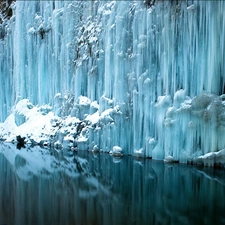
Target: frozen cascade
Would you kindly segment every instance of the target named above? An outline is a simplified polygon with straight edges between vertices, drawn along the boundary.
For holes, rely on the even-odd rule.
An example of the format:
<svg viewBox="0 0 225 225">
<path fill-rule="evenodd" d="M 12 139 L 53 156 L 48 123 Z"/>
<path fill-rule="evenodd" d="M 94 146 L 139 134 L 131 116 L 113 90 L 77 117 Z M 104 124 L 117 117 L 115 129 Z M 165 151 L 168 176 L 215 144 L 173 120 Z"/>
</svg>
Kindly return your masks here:
<svg viewBox="0 0 225 225">
<path fill-rule="evenodd" d="M 0 120 L 5 122 L 0 125 L 0 137 L 5 140 L 11 140 L 21 132 L 30 140 L 37 142 L 43 141 L 58 146 L 86 149 L 95 149 L 110 152 L 115 145 L 122 149 L 124 154 L 133 154 L 138 156 L 184 162 L 207 158 L 208 153 L 222 150 L 219 161 L 212 157 L 214 163 L 224 163 L 225 133 L 225 54 L 225 1 L 158 1 L 150 8 L 141 1 L 57 1 L 17 1 L 11 5 L 13 16 L 8 20 L 3 20 L 0 26 L 0 73 L 1 79 L 0 96 Z M 41 127 L 42 133 L 37 139 L 26 125 L 26 131 L 21 131 L 29 121 L 31 127 L 31 111 L 41 118 L 52 113 L 52 109 L 55 115 L 51 114 L 48 125 Z M 24 111 L 15 107 L 17 103 L 29 109 Z M 12 118 L 20 118 L 19 123 L 9 123 Z"/>
</svg>

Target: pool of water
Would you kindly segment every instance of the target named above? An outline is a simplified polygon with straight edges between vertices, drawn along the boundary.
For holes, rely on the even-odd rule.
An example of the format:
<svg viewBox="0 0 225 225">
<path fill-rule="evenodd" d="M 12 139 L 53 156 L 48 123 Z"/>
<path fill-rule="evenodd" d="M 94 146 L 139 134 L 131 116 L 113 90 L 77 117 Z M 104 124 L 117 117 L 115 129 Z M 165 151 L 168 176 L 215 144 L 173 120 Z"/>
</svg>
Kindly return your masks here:
<svg viewBox="0 0 225 225">
<path fill-rule="evenodd" d="M 119 225 L 136 225 L 155 224 L 176 225 L 225 224 L 225 169 L 219 170 L 175 164 L 166 164 L 148 159 L 142 160 L 127 156 L 118 160 L 107 154 L 94 154 L 84 151 L 75 153 L 42 149 L 38 147 L 17 149 L 14 145 L 2 145 L 0 147 L 0 225 L 46 225 Z"/>
</svg>

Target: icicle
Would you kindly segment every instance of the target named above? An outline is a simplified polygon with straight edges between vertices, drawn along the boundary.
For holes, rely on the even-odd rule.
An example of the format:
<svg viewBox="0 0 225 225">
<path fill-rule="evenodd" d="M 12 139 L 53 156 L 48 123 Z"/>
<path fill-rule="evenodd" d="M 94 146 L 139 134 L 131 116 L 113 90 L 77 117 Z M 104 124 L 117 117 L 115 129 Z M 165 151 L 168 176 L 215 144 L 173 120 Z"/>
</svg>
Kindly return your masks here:
<svg viewBox="0 0 225 225">
<path fill-rule="evenodd" d="M 223 1 L 195 1 L 191 3 L 182 1 L 177 4 L 170 1 L 156 1 L 153 7 L 147 9 L 141 1 L 113 1 L 109 2 L 101 1 L 17 1 L 13 7 L 13 15 L 8 22 L 4 21 L 1 25 L 0 56 L 1 95 L 0 102 L 0 120 L 4 121 L 10 112 L 10 108 L 21 99 L 28 99 L 35 105 L 48 104 L 54 108 L 56 114 L 63 117 L 70 116 L 85 120 L 92 111 L 98 114 L 99 118 L 107 112 L 113 112 L 110 116 L 112 121 L 91 124 L 89 128 L 89 136 L 85 133 L 86 142 L 80 142 L 80 147 L 85 148 L 90 137 L 89 145 L 105 151 L 110 151 L 115 146 L 119 146 L 123 149 L 123 153 L 135 154 L 161 159 L 171 159 L 185 162 L 210 152 L 218 151 L 224 148 L 225 142 L 222 137 L 225 133 L 224 110 L 225 75 L 225 58 L 224 54 L 225 44 L 225 20 L 224 15 L 225 5 Z M 80 95 L 89 99 L 88 105 L 83 108 L 79 106 Z M 67 100 L 63 97 L 65 93 L 70 93 L 72 97 Z M 60 99 L 53 99 L 57 93 L 62 93 Z M 93 102 L 97 104 L 97 108 L 92 107 Z"/>
</svg>

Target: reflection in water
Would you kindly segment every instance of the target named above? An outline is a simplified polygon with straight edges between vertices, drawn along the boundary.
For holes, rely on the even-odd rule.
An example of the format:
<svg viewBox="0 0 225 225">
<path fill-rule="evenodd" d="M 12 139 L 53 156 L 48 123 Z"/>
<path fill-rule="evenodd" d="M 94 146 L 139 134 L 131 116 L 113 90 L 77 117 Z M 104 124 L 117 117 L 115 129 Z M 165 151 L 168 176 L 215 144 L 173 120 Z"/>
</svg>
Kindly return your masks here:
<svg viewBox="0 0 225 225">
<path fill-rule="evenodd" d="M 2 145 L 0 152 L 0 224 L 15 225 L 57 224 L 68 225 L 127 225 L 164 224 L 168 225 L 187 224 L 225 224 L 225 171 L 206 168 L 195 168 L 191 166 L 174 164 L 175 165 L 166 165 L 162 163 L 149 160 L 137 161 L 131 157 L 123 157 L 121 162 L 115 161 L 110 155 L 104 154 L 95 155 L 85 152 L 81 152 L 71 155 L 57 151 L 50 151 L 38 148 L 18 150 L 10 145 Z"/>
</svg>

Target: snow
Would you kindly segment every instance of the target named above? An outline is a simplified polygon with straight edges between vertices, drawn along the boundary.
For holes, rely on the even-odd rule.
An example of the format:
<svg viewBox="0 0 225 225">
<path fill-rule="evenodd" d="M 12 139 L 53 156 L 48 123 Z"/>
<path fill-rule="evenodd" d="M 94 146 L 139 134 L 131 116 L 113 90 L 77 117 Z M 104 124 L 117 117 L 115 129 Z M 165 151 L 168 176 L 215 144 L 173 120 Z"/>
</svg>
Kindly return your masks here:
<svg viewBox="0 0 225 225">
<path fill-rule="evenodd" d="M 178 161 L 174 160 L 175 159 L 171 156 L 167 156 L 164 160 L 165 163 L 175 163 Z"/>
<path fill-rule="evenodd" d="M 134 150 L 134 154 L 132 154 L 136 157 L 144 157 L 145 156 L 143 148 L 136 150 Z"/>
<path fill-rule="evenodd" d="M 194 159 L 194 162 L 197 164 L 203 164 L 205 166 L 211 166 L 211 167 L 215 165 L 219 166 L 223 164 L 224 164 L 225 156 L 225 149 L 223 149 L 217 152 L 211 152 L 206 154 L 202 156 L 200 156 Z"/>
<path fill-rule="evenodd" d="M 97 112 L 91 115 L 88 115 L 86 118 L 87 121 L 92 121 L 92 124 L 97 124 L 100 118 L 99 113 L 100 112 Z"/>
<path fill-rule="evenodd" d="M 111 154 L 115 157 L 119 157 L 118 158 L 122 157 L 123 153 L 122 148 L 119 146 L 113 146 L 112 152 L 111 150 L 110 153 Z"/>
<path fill-rule="evenodd" d="M 96 150 L 110 152 L 115 145 L 123 148 L 123 153 L 160 160 L 188 162 L 209 153 L 214 154 L 224 149 L 225 143 L 225 105 L 224 96 L 225 72 L 224 54 L 225 44 L 224 1 L 195 1 L 190 4 L 182 0 L 178 5 L 169 2 L 157 1 L 152 9 L 147 9 L 141 1 L 63 1 L 16 1 L 13 7 L 13 15 L 10 20 L 3 20 L 1 28 L 5 33 L 0 41 L 0 88 L 1 92 L 0 103 L 0 138 L 6 142 L 16 141 L 16 136 L 21 135 L 29 143 L 73 149 Z M 216 160 L 212 157 L 211 166 Z"/>
<path fill-rule="evenodd" d="M 9 115 L 4 124 L 1 124 L 1 137 L 2 139 L 6 139 L 6 142 L 14 141 L 16 140 L 16 136 L 21 135 L 21 136 L 39 143 L 42 136 L 42 140 L 46 140 L 44 136 L 52 134 L 54 130 L 51 124 L 51 119 L 52 121 L 55 117 L 53 113 L 54 112 L 51 112 L 45 113 L 44 107 L 35 107 L 26 99 L 19 101 L 14 110 L 12 114 Z"/>
<path fill-rule="evenodd" d="M 188 5 L 187 10 L 194 10 L 195 8 L 194 4 L 193 4 L 189 6 Z"/>
<path fill-rule="evenodd" d="M 90 101 L 87 97 L 83 96 L 80 96 L 78 99 L 78 104 L 81 105 L 90 105 L 91 102 Z"/>
</svg>

